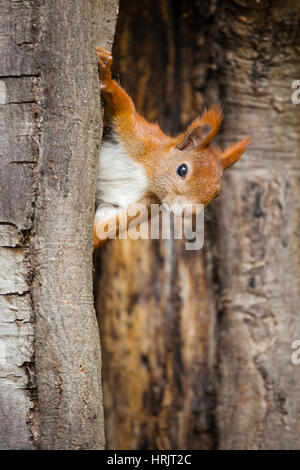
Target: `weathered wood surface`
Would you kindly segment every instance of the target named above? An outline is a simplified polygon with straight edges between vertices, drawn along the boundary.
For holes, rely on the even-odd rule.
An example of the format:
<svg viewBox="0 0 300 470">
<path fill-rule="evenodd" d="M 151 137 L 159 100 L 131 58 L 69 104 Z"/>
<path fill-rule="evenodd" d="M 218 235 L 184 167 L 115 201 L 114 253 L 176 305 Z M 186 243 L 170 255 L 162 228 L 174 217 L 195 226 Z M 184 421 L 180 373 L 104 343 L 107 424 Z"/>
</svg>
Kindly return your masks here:
<svg viewBox="0 0 300 470">
<path fill-rule="evenodd" d="M 1 0 L 0 7 L 0 155 L 1 160 L 0 175 L 0 348 L 1 352 L 0 369 L 0 449 L 32 449 L 37 435 L 35 418 L 36 402 L 33 356 L 34 326 L 31 293 L 31 277 L 29 235 L 32 229 L 36 185 L 34 170 L 37 155 L 33 150 L 36 142 L 37 124 L 35 120 L 35 100 L 33 92 L 36 83 L 38 71 L 36 67 L 34 45 L 36 38 L 34 27 L 38 13 L 37 2 L 24 3 Z"/>
<path fill-rule="evenodd" d="M 300 183 L 300 106 L 292 103 L 292 82 L 300 76 L 300 15 L 299 2 L 278 0 L 271 3 L 241 0 L 237 2 L 226 1 L 216 17 L 215 41 L 216 75 L 225 104 L 224 143 L 248 133 L 252 136 L 252 144 L 244 158 L 225 177 L 223 192 L 218 204 L 216 216 L 219 225 L 213 245 L 216 250 L 215 263 L 218 281 L 217 309 L 219 314 L 218 361 L 219 372 L 217 424 L 220 449 L 300 449 L 299 421 L 300 417 L 300 375 L 298 367 L 291 362 L 292 342 L 300 337 L 299 307 L 300 303 Z"/>
<path fill-rule="evenodd" d="M 41 176 L 35 223 L 36 234 L 34 242 L 34 266 L 35 272 L 33 298 L 36 317 L 36 364 L 40 414 L 41 447 L 51 449 L 95 449 L 104 447 L 104 431 L 102 402 L 100 345 L 92 291 L 92 252 L 91 239 L 94 211 L 94 191 L 96 160 L 100 138 L 100 117 L 101 112 L 98 76 L 94 50 L 95 44 L 100 42 L 107 46 L 112 43 L 117 11 L 117 2 L 87 1 L 66 2 L 59 0 L 43 3 L 41 10 L 42 21 L 40 50 L 41 64 L 41 81 L 40 86 L 43 96 L 43 129 L 41 139 L 41 155 L 38 171 Z M 109 37 L 102 36 L 102 26 L 110 21 Z"/>
<path fill-rule="evenodd" d="M 176 242 L 174 247 L 169 241 L 136 241 L 128 240 L 111 243 L 106 247 L 102 257 L 103 278 L 100 284 L 100 295 L 98 301 L 98 311 L 103 314 L 100 319 L 103 354 L 103 370 L 107 439 L 110 448 L 132 449 L 139 448 L 182 448 L 211 446 L 209 427 L 214 401 L 212 378 L 214 359 L 213 341 L 207 342 L 206 338 L 213 338 L 214 321 L 211 315 L 212 299 L 207 295 L 209 291 L 205 277 L 202 257 L 184 250 L 181 243 Z M 203 439 L 200 444 L 197 438 L 200 432 Z"/>
<path fill-rule="evenodd" d="M 0 0 L 0 153 L 1 157 L 0 182 L 0 449 L 29 449 L 38 447 L 52 449 L 100 448 L 104 446 L 101 382 L 101 363 L 99 338 L 93 303 L 91 275 L 92 257 L 91 234 L 93 214 L 95 164 L 101 133 L 101 113 L 97 69 L 93 47 L 99 43 L 106 47 L 111 47 L 117 13 L 117 1 L 97 0 L 66 2 L 57 0 L 49 2 Z"/>
<path fill-rule="evenodd" d="M 166 131 L 176 131 L 206 105 L 222 99 L 225 113 L 222 144 L 229 143 L 251 134 L 252 145 L 240 162 L 225 175 L 221 197 L 214 203 L 214 221 L 210 224 L 204 252 L 186 255 L 178 243 L 137 241 L 114 241 L 102 250 L 102 276 L 97 308 L 101 312 L 104 361 L 104 394 L 108 445 L 113 448 L 223 448 L 228 449 L 299 448 L 300 377 L 296 365 L 291 364 L 292 342 L 300 337 L 299 311 L 300 299 L 299 193 L 300 107 L 291 103 L 292 82 L 299 78 L 299 5 L 297 1 L 257 1 L 152 2 L 146 0 L 136 3 L 122 0 L 114 54 L 117 59 L 115 70 L 136 101 L 138 109 L 151 119 L 157 119 Z"/>
</svg>

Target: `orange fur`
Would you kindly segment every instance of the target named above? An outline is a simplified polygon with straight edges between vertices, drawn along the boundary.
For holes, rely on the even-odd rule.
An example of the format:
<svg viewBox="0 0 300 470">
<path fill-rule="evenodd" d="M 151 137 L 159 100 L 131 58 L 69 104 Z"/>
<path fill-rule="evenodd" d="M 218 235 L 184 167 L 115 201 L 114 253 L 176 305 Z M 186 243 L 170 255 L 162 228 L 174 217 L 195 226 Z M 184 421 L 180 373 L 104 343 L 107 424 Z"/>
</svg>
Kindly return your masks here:
<svg viewBox="0 0 300 470">
<path fill-rule="evenodd" d="M 249 137 L 237 143 L 233 144 L 226 148 L 221 157 L 221 159 L 223 166 L 224 170 L 228 168 L 234 164 L 246 150 L 250 144 L 250 139 Z"/>
<path fill-rule="evenodd" d="M 143 166 L 147 176 L 149 194 L 144 194 L 142 199 L 149 204 L 151 200 L 150 193 L 159 201 L 171 204 L 179 200 L 185 203 L 195 203 L 207 205 L 214 199 L 221 189 L 221 178 L 223 171 L 233 164 L 239 158 L 249 145 L 250 139 L 245 139 L 231 146 L 223 153 L 210 145 L 221 125 L 223 114 L 220 106 L 216 105 L 203 112 L 202 116 L 194 120 L 184 133 L 176 137 L 172 137 L 164 134 L 157 124 L 151 124 L 138 114 L 131 99 L 123 89 L 112 79 L 110 70 L 112 59 L 111 54 L 101 47 L 97 47 L 96 52 L 98 63 L 102 94 L 105 104 L 105 111 L 104 120 L 113 131 L 125 152 L 130 158 Z M 175 170 L 184 162 L 189 168 L 188 174 L 181 180 Z M 95 227 L 94 232 L 94 246 L 101 246 L 104 241 L 98 239 L 96 232 L 102 233 L 103 229 Z"/>
</svg>

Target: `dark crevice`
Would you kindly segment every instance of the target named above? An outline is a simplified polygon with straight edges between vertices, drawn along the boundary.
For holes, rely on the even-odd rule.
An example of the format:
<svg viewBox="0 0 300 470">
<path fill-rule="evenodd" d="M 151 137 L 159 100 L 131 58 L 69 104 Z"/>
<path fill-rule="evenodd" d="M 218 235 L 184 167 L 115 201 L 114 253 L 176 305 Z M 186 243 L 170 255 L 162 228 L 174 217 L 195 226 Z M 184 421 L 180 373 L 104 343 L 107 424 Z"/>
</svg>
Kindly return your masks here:
<svg viewBox="0 0 300 470">
<path fill-rule="evenodd" d="M 0 75 L 0 79 L 20 78 L 39 78 L 40 76 L 40 74 L 38 73 L 36 74 L 30 74 L 8 75 Z"/>
<path fill-rule="evenodd" d="M 36 101 L 35 101 L 29 100 L 31 101 L 19 101 L 21 102 L 14 101 L 10 101 L 0 104 L 3 106 L 9 105 L 12 104 L 20 105 L 25 104 L 36 104 Z"/>
</svg>

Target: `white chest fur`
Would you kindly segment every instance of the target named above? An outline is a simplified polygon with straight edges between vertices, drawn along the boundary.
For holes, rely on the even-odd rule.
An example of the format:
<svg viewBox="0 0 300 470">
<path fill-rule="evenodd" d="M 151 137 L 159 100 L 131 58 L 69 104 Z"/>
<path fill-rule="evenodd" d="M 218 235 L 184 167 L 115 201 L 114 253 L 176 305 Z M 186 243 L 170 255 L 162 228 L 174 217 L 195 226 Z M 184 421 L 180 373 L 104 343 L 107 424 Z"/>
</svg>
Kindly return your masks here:
<svg viewBox="0 0 300 470">
<path fill-rule="evenodd" d="M 104 140 L 100 149 L 96 193 L 96 199 L 97 211 L 96 216 L 98 220 L 107 219 L 111 211 L 113 212 L 115 208 L 101 210 L 101 204 L 105 204 L 124 209 L 130 204 L 138 201 L 147 190 L 148 182 L 146 174 L 142 165 L 132 159 L 128 156 L 119 142 L 108 140 Z"/>
</svg>

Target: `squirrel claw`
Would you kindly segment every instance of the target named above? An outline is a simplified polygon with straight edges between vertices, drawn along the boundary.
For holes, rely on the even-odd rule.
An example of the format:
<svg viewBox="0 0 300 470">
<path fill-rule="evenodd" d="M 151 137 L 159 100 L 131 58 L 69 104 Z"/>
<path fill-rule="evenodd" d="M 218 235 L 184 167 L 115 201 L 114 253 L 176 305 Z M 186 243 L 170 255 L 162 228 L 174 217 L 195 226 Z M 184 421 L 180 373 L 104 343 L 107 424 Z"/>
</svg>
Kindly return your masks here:
<svg viewBox="0 0 300 470">
<path fill-rule="evenodd" d="M 111 53 L 104 48 L 100 46 L 96 46 L 95 51 L 96 49 L 96 53 L 98 64 L 101 68 L 106 68 L 110 69 L 110 68 L 112 64 L 112 57 Z"/>
</svg>

